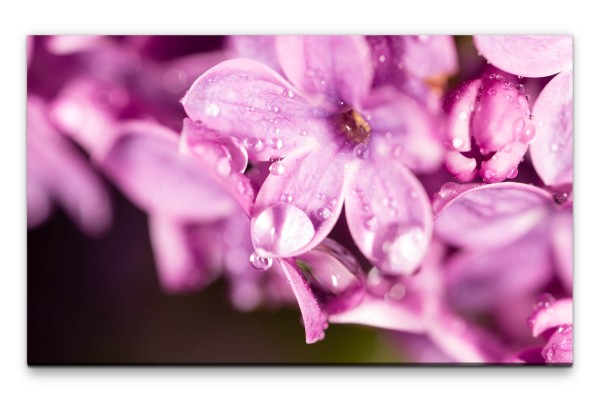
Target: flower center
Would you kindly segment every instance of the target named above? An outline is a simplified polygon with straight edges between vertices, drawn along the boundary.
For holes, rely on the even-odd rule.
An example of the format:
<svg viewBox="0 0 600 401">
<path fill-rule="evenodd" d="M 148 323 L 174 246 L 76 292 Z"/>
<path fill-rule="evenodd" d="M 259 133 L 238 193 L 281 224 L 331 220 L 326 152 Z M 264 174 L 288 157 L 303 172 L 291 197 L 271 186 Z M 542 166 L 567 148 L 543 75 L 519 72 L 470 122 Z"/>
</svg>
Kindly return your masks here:
<svg viewBox="0 0 600 401">
<path fill-rule="evenodd" d="M 340 114 L 340 126 L 343 133 L 349 138 L 359 143 L 365 143 L 369 138 L 371 131 L 371 127 L 357 111 L 351 109 Z"/>
</svg>

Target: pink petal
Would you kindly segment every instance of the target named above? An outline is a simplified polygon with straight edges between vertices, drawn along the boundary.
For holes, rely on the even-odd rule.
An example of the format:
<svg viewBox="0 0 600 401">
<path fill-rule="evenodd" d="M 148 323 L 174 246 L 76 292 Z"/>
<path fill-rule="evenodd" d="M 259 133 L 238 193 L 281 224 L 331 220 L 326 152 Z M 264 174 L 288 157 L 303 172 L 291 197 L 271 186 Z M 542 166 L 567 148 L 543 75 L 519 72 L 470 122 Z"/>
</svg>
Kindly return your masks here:
<svg viewBox="0 0 600 401">
<path fill-rule="evenodd" d="M 573 293 L 573 215 L 572 209 L 567 209 L 555 214 L 552 219 L 550 235 L 552 241 L 555 259 L 559 277 L 568 293 Z"/>
<path fill-rule="evenodd" d="M 323 339 L 325 335 L 324 331 L 328 325 L 326 315 L 320 307 L 316 299 L 310 289 L 306 281 L 298 269 L 291 263 L 285 259 L 279 259 L 278 261 L 287 278 L 290 285 L 296 297 L 302 314 L 306 335 L 306 344 L 314 343 Z"/>
<path fill-rule="evenodd" d="M 417 36 L 393 36 L 389 38 L 393 41 L 401 42 L 402 46 L 394 45 L 391 47 L 397 50 L 402 47 L 401 63 L 407 71 L 416 76 L 423 79 L 431 77 L 450 75 L 454 75 L 458 70 L 458 64 L 456 47 L 452 36 L 444 35 L 421 35 Z"/>
<path fill-rule="evenodd" d="M 226 189 L 209 174 L 204 171 L 204 166 L 190 156 L 179 152 L 177 134 L 157 124 L 148 122 L 132 122 L 121 125 L 117 130 L 116 138 L 111 147 L 99 161 L 104 170 L 131 200 L 148 213 L 158 213 L 179 222 L 190 221 L 213 221 L 230 213 L 237 206 Z"/>
<path fill-rule="evenodd" d="M 456 362 L 465 363 L 482 363 L 497 362 L 504 353 L 497 340 L 487 333 L 475 326 L 468 323 L 463 319 L 450 313 L 442 313 L 437 318 L 432 320 L 432 325 L 428 328 L 429 337 L 435 345 L 442 350 Z"/>
<path fill-rule="evenodd" d="M 553 301 L 555 302 L 549 301 L 542 305 L 536 310 L 535 309 L 529 320 L 529 323 L 532 329 L 532 335 L 536 337 L 548 330 L 561 325 L 572 324 L 573 322 L 573 301 L 569 298 Z"/>
<path fill-rule="evenodd" d="M 343 312 L 330 315 L 329 321 L 335 323 L 358 324 L 392 330 L 415 333 L 424 333 L 426 328 L 425 322 L 420 311 L 413 308 L 408 304 L 390 301 L 372 296 L 368 294 L 359 305 Z"/>
<path fill-rule="evenodd" d="M 220 265 L 219 259 L 222 242 L 212 240 L 219 227 L 207 226 L 205 228 L 185 226 L 166 218 L 153 215 L 149 220 L 150 235 L 161 286 L 168 293 L 192 292 L 202 288 L 216 277 L 216 268 Z"/>
<path fill-rule="evenodd" d="M 462 252 L 454 255 L 448 262 L 446 270 L 446 277 L 449 297 L 454 306 L 462 310 L 490 310 L 502 303 L 524 294 L 537 292 L 552 279 L 553 275 L 551 251 L 546 237 L 547 225 L 530 232 L 513 243 L 501 248 L 491 250 Z"/>
<path fill-rule="evenodd" d="M 565 35 L 517 35 L 495 36 L 474 36 L 475 45 L 485 58 L 495 66 L 507 72 L 517 75 L 529 77 L 545 77 L 572 68 L 572 62 L 573 40 L 571 36 Z"/>
<path fill-rule="evenodd" d="M 346 214 L 350 232 L 361 252 L 383 272 L 391 274 L 412 274 L 421 263 L 429 244 L 432 231 L 432 217 L 429 199 L 419 181 L 401 164 L 384 156 L 373 155 L 370 159 L 365 160 L 350 177 L 351 183 L 346 201 Z"/>
<path fill-rule="evenodd" d="M 283 74 L 278 58 L 276 46 L 276 36 L 270 35 L 232 35 L 227 38 L 227 46 L 232 54 L 237 58 L 249 58 L 260 62 L 270 67 L 278 73 Z"/>
<path fill-rule="evenodd" d="M 484 79 L 481 88 L 481 93 L 471 120 L 472 134 L 475 138 L 483 154 L 493 151 L 498 151 L 513 143 L 527 137 L 526 133 L 530 132 L 528 140 L 523 139 L 524 144 L 533 138 L 533 128 L 529 120 L 530 112 L 528 102 L 524 95 L 520 94 L 517 88 L 505 78 L 499 75 L 493 75 L 488 79 Z"/>
<path fill-rule="evenodd" d="M 573 183 L 573 82 L 572 71 L 561 73 L 552 79 L 541 92 L 533 108 L 533 114 L 536 122 L 537 134 L 536 139 L 531 145 L 531 159 L 536 170 L 546 185 L 552 186 Z"/>
<path fill-rule="evenodd" d="M 503 181 L 509 178 L 511 179 L 516 177 L 518 170 L 518 166 L 523 158 L 528 148 L 528 145 L 518 141 L 516 141 L 498 151 L 489 159 L 482 162 L 480 172 L 481 177 L 487 182 L 491 183 L 495 183 Z"/>
<path fill-rule="evenodd" d="M 546 363 L 559 364 L 573 364 L 573 336 L 572 325 L 565 325 L 559 327 L 550 338 L 540 353 L 546 362 Z"/>
<path fill-rule="evenodd" d="M 110 45 L 110 40 L 108 36 L 94 35 L 56 35 L 48 38 L 46 45 L 50 52 L 57 55 L 65 55 L 87 51 L 91 51 L 104 46 Z"/>
<path fill-rule="evenodd" d="M 284 157 L 298 145 L 302 145 L 312 138 L 319 138 L 326 128 L 326 122 L 317 115 L 319 111 L 313 108 L 299 92 L 274 71 L 257 61 L 246 59 L 236 59 L 223 62 L 212 68 L 197 79 L 181 101 L 190 119 L 204 122 L 208 128 L 219 131 L 224 135 L 233 136 L 246 143 L 251 159 L 265 161 L 273 157 Z"/>
<path fill-rule="evenodd" d="M 444 164 L 447 170 L 457 179 L 462 182 L 468 182 L 474 179 L 477 175 L 477 161 L 473 158 L 469 158 L 457 151 L 448 151 L 444 158 Z"/>
<path fill-rule="evenodd" d="M 533 186 L 519 183 L 501 183 L 495 184 L 469 186 L 463 191 L 460 186 L 444 189 L 434 198 L 434 210 L 436 217 L 435 231 L 442 238 L 455 246 L 476 249 L 502 248 L 516 240 L 537 225 L 541 223 L 550 211 L 553 204 L 550 194 L 543 190 Z"/>
<path fill-rule="evenodd" d="M 221 137 L 218 132 L 210 130 L 201 124 L 185 118 L 180 143 L 181 152 L 192 157 L 200 164 L 199 168 L 208 176 L 212 178 L 214 182 L 219 183 L 240 206 L 247 216 L 250 216 L 254 204 L 255 194 L 250 179 L 243 174 L 248 163 L 248 155 L 246 149 L 240 141 L 233 137 Z"/>
<path fill-rule="evenodd" d="M 276 41 L 276 45 L 280 63 L 285 74 L 294 85 L 310 94 L 323 94 L 334 102 L 341 100 L 356 106 L 364 99 L 370 90 L 373 74 L 373 69 L 369 47 L 364 37 L 354 36 L 279 36 Z"/>
<path fill-rule="evenodd" d="M 252 219 L 252 238 L 256 251 L 264 257 L 286 257 L 298 255 L 312 248 L 323 240 L 329 233 L 340 215 L 347 184 L 345 174 L 354 159 L 353 155 L 339 148 L 337 144 L 324 142 L 318 148 L 300 150 L 282 160 L 272 163 L 270 169 L 271 173 L 258 193 Z"/>
<path fill-rule="evenodd" d="M 29 97 L 27 104 L 27 143 L 28 217 L 30 226 L 41 223 L 50 211 L 50 199 L 56 200 L 67 212 L 83 231 L 89 234 L 98 234 L 104 230 L 110 225 L 112 214 L 109 195 L 88 162 L 80 155 L 79 151 L 57 133 L 53 129 L 48 120 L 48 111 L 42 100 L 35 97 Z"/>
<path fill-rule="evenodd" d="M 414 171 L 431 173 L 439 168 L 443 154 L 443 147 L 441 138 L 439 122 L 421 105 L 415 100 L 408 96 L 389 87 L 385 87 L 372 92 L 364 104 L 363 114 L 372 128 L 372 147 L 389 159 L 397 159 Z"/>
<path fill-rule="evenodd" d="M 471 150 L 471 123 L 472 113 L 475 108 L 475 104 L 478 93 L 482 83 L 481 78 L 470 82 L 463 85 L 449 96 L 446 102 L 448 103 L 447 108 L 449 108 L 447 136 L 446 141 L 449 148 L 464 152 Z"/>
</svg>

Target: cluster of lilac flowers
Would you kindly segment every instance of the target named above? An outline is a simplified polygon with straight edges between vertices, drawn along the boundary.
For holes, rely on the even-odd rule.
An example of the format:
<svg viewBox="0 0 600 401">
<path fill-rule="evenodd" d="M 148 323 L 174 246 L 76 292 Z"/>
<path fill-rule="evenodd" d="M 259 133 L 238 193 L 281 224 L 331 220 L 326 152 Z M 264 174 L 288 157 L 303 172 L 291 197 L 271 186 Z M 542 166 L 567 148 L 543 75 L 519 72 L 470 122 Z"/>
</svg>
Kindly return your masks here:
<svg viewBox="0 0 600 401">
<path fill-rule="evenodd" d="M 567 36 L 477 36 L 469 39 L 446 36 L 232 36 L 196 53 L 194 43 L 208 38 L 180 38 L 191 50 L 177 57 L 163 57 L 176 43 L 171 39 L 166 51 L 160 37 L 40 36 L 28 38 L 27 153 L 27 207 L 29 228 L 42 224 L 58 204 L 85 233 L 96 236 L 111 225 L 111 198 L 98 175 L 104 176 L 146 214 L 160 283 L 168 293 L 199 291 L 219 277 L 226 278 L 232 306 L 244 312 L 267 306 L 299 306 L 308 344 L 324 339 L 329 324 L 359 324 L 383 329 L 417 362 L 536 363 L 573 363 L 572 280 L 573 173 L 572 38 Z"/>
</svg>

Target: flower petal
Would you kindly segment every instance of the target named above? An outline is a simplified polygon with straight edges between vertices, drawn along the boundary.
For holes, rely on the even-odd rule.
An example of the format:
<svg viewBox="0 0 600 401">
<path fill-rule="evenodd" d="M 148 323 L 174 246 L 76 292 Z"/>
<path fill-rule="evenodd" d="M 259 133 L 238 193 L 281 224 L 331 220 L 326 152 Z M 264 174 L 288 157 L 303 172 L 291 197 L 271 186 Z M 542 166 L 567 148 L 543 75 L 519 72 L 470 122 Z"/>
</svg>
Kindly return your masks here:
<svg viewBox="0 0 600 401">
<path fill-rule="evenodd" d="M 218 230 L 218 226 L 193 227 L 181 225 L 168 218 L 152 215 L 149 220 L 149 228 L 151 241 L 161 286 L 168 293 L 192 292 L 202 288 L 215 278 L 221 254 L 220 250 L 221 242 L 213 240 L 215 234 Z"/>
<path fill-rule="evenodd" d="M 568 293 L 573 293 L 573 213 L 571 208 L 557 213 L 555 213 L 552 220 L 550 233 L 559 277 Z"/>
<path fill-rule="evenodd" d="M 418 172 L 433 172 L 439 168 L 443 154 L 443 146 L 439 129 L 439 122 L 428 112 L 426 108 L 410 97 L 389 87 L 374 90 L 364 104 L 364 114 L 373 130 L 372 137 L 373 147 L 390 159 L 398 159 L 405 165 Z"/>
<path fill-rule="evenodd" d="M 528 148 L 528 145 L 518 141 L 516 141 L 500 150 L 495 153 L 490 159 L 483 161 L 481 165 L 480 174 L 484 181 L 491 183 L 495 183 L 503 181 L 508 178 L 515 178 L 518 173 L 518 167 Z"/>
<path fill-rule="evenodd" d="M 234 136 L 245 143 L 248 148 L 251 159 L 265 161 L 274 156 L 283 157 L 297 146 L 320 137 L 327 123 L 321 117 L 319 110 L 312 107 L 300 93 L 273 70 L 257 61 L 246 59 L 234 59 L 223 62 L 212 68 L 197 79 L 182 100 L 185 111 L 192 120 L 204 122 L 208 128 L 219 131 L 224 135 Z"/>
<path fill-rule="evenodd" d="M 532 163 L 545 184 L 551 186 L 557 186 L 573 182 L 573 80 L 571 71 L 561 73 L 552 79 L 541 92 L 533 108 L 533 114 L 536 121 L 537 135 L 530 147 Z"/>
<path fill-rule="evenodd" d="M 112 214 L 109 195 L 100 180 L 92 169 L 88 161 L 81 156 L 78 150 L 56 132 L 51 125 L 48 119 L 48 112 L 46 106 L 41 99 L 34 97 L 29 97 L 27 103 L 27 178 L 28 224 L 32 226 L 41 223 L 48 214 L 51 206 L 50 199 L 55 200 L 59 203 L 82 230 L 89 234 L 98 234 L 104 230 L 110 225 Z"/>
<path fill-rule="evenodd" d="M 446 274 L 449 298 L 453 306 L 462 310 L 476 311 L 489 310 L 504 302 L 525 294 L 537 292 L 552 279 L 553 275 L 551 251 L 546 236 L 547 228 L 542 227 L 533 230 L 513 243 L 504 247 L 491 250 L 462 252 L 454 255 L 447 263 Z"/>
<path fill-rule="evenodd" d="M 537 337 L 546 331 L 552 328 L 573 323 L 573 302 L 571 298 L 567 298 L 555 301 L 541 307 L 534 311 L 529 320 L 530 325 L 532 329 L 532 336 Z"/>
<path fill-rule="evenodd" d="M 336 102 L 342 100 L 353 105 L 359 105 L 368 93 L 372 83 L 373 71 L 370 50 L 365 38 L 357 36 L 289 36 L 277 36 L 276 45 L 280 63 L 285 74 L 293 84 L 310 94 L 323 94 L 331 101 Z"/>
<path fill-rule="evenodd" d="M 324 331 L 328 325 L 326 315 L 320 307 L 316 299 L 310 289 L 306 281 L 298 269 L 286 259 L 277 259 L 280 265 L 285 274 L 298 302 L 302 314 L 306 335 L 306 344 L 314 343 L 323 339 L 325 335 Z"/>
<path fill-rule="evenodd" d="M 353 308 L 340 313 L 333 314 L 329 316 L 330 323 L 357 324 L 404 332 L 417 333 L 425 333 L 426 321 L 423 317 L 419 309 L 411 308 L 406 303 L 389 301 L 384 299 L 378 298 L 371 295 L 366 295 L 362 302 Z"/>
<path fill-rule="evenodd" d="M 106 172 L 121 189 L 137 205 L 149 213 L 157 213 L 178 221 L 213 221 L 230 213 L 237 206 L 226 189 L 204 171 L 202 165 L 189 156 L 179 152 L 177 134 L 157 124 L 146 122 L 130 122 L 118 127 L 116 137 L 112 145 L 99 162 Z"/>
<path fill-rule="evenodd" d="M 546 363 L 559 364 L 573 364 L 573 334 L 572 325 L 565 325 L 559 327 L 550 338 L 540 353 L 546 362 Z"/>
<path fill-rule="evenodd" d="M 375 264 L 383 272 L 391 274 L 412 274 L 421 263 L 430 242 L 432 231 L 432 223 L 431 206 L 427 195 L 420 183 L 402 164 L 383 156 L 372 153 L 370 159 L 366 159 L 350 177 L 351 185 L 346 201 L 346 214 L 350 232 L 361 252 Z"/>
<path fill-rule="evenodd" d="M 448 125 L 446 141 L 449 149 L 454 149 L 463 152 L 471 150 L 471 120 L 477 97 L 482 83 L 481 79 L 477 79 L 464 84 L 447 97 L 445 107 L 449 111 L 448 118 Z"/>
<path fill-rule="evenodd" d="M 279 61 L 275 43 L 276 41 L 276 36 L 272 35 L 232 35 L 227 38 L 227 46 L 235 58 L 249 58 L 261 62 L 270 67 L 278 73 L 283 74 Z"/>
<path fill-rule="evenodd" d="M 495 66 L 507 72 L 517 75 L 529 77 L 540 77 L 549 76 L 568 69 L 572 68 L 572 61 L 573 41 L 572 36 L 566 35 L 514 35 L 498 36 L 474 36 L 475 45 L 485 58 Z"/>
<path fill-rule="evenodd" d="M 454 185 L 450 188 L 443 188 L 434 198 L 434 210 L 436 216 L 435 231 L 443 239 L 456 246 L 472 249 L 480 249 L 501 248 L 516 240 L 542 221 L 548 214 L 553 203 L 550 194 L 543 190 L 533 186 L 519 183 L 501 183 L 495 184 L 466 186 L 464 192 L 459 185 Z"/>
<path fill-rule="evenodd" d="M 447 76 L 455 74 L 458 70 L 458 63 L 456 47 L 452 36 L 446 35 L 420 35 L 416 36 L 391 36 L 390 41 L 395 42 L 391 47 L 397 53 L 401 50 L 401 54 L 397 54 L 394 59 L 403 65 L 404 68 L 412 74 L 423 79 L 439 76 Z"/>
<path fill-rule="evenodd" d="M 347 171 L 353 167 L 354 156 L 341 149 L 334 143 L 323 143 L 317 148 L 300 149 L 282 160 L 272 163 L 270 169 L 271 173 L 262 186 L 257 196 L 252 218 L 252 239 L 256 251 L 264 257 L 288 257 L 298 255 L 307 251 L 322 241 L 329 233 L 340 215 L 347 184 L 345 178 Z"/>
</svg>

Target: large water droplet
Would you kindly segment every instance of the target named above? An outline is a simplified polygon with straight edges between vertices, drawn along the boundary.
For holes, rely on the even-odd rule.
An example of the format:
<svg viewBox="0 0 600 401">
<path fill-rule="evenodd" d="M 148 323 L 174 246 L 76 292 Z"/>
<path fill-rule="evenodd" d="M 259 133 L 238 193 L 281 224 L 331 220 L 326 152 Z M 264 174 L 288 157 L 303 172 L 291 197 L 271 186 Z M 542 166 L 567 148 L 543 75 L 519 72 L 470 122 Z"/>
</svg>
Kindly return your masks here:
<svg viewBox="0 0 600 401">
<path fill-rule="evenodd" d="M 378 232 L 374 240 L 373 247 L 373 254 L 376 261 L 376 266 L 385 273 L 397 275 L 398 274 L 412 274 L 418 266 L 423 258 L 427 247 L 427 239 L 422 228 L 418 226 L 408 226 L 400 224 L 391 224 Z"/>
<path fill-rule="evenodd" d="M 262 140 L 258 138 L 248 138 L 243 141 L 244 145 L 248 151 L 256 153 L 261 152 L 264 148 L 264 144 Z"/>
<path fill-rule="evenodd" d="M 279 203 L 269 207 L 261 212 L 252 223 L 252 239 L 255 249 L 265 256 L 286 256 L 290 255 L 304 247 L 311 241 L 315 234 L 315 230 L 313 224 L 307 214 L 302 210 L 292 205 L 284 203 Z"/>
<path fill-rule="evenodd" d="M 278 150 L 282 148 L 284 144 L 282 139 L 280 138 L 270 138 L 268 141 L 268 143 L 273 149 Z"/>
<path fill-rule="evenodd" d="M 325 207 L 321 207 L 323 208 L 319 208 L 316 213 L 318 219 L 322 221 L 324 221 L 328 219 L 332 214 L 332 212 L 329 208 Z"/>
<path fill-rule="evenodd" d="M 253 267 L 258 270 L 263 271 L 267 270 L 271 267 L 273 262 L 272 258 L 268 257 L 265 258 L 260 256 L 255 252 L 251 254 L 250 258 L 250 262 Z"/>
<path fill-rule="evenodd" d="M 217 140 L 226 151 L 231 164 L 232 169 L 238 173 L 242 173 L 246 170 L 248 162 L 248 155 L 247 150 L 243 143 L 236 138 L 232 137 L 221 137 Z"/>
<path fill-rule="evenodd" d="M 293 196 L 290 194 L 282 194 L 280 198 L 281 201 L 287 203 L 291 203 L 293 199 Z"/>
<path fill-rule="evenodd" d="M 276 161 L 269 166 L 269 172 L 274 175 L 276 176 L 280 176 L 281 175 L 285 172 L 285 168 L 283 164 L 281 162 L 277 161 Z"/>
<path fill-rule="evenodd" d="M 365 278 L 359 264 L 352 254 L 343 247 L 334 241 L 326 238 L 322 243 L 308 252 L 295 258 L 296 264 L 301 270 L 313 293 L 323 308 L 330 313 L 340 312 L 353 307 L 361 301 L 365 293 Z"/>
</svg>

